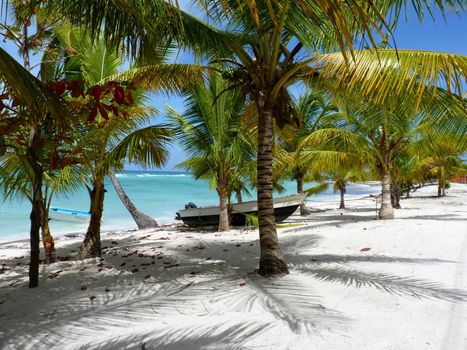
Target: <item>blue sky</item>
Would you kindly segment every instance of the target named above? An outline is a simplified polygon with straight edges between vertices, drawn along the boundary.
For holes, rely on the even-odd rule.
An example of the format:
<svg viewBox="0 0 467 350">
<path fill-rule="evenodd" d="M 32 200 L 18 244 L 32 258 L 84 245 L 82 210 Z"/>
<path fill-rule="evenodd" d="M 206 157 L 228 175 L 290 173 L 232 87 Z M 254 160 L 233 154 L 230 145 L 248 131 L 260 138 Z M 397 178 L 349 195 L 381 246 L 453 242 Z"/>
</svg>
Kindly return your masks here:
<svg viewBox="0 0 467 350">
<path fill-rule="evenodd" d="M 434 12 L 434 20 L 427 16 L 424 21 L 420 23 L 414 12 L 409 10 L 407 17 L 407 22 L 403 17 L 399 22 L 398 26 L 394 33 L 397 46 L 400 49 L 409 49 L 426 50 L 446 52 L 467 55 L 467 13 L 463 13 L 460 17 L 454 13 L 447 14 L 445 20 L 439 12 Z M 157 95 L 151 97 L 150 103 L 163 113 L 165 104 L 169 104 L 176 109 L 181 112 L 183 111 L 183 101 L 179 98 L 174 96 L 170 97 L 163 95 Z M 175 144 L 171 150 L 169 161 L 162 170 L 172 170 L 176 164 L 184 159 L 184 152 Z M 0 41 L 0 45 L 12 54 L 16 55 L 16 49 L 10 44 L 6 44 Z M 184 9 L 193 12 L 187 1 L 180 1 Z M 155 119 L 155 123 L 164 122 L 163 114 Z M 189 59 L 191 58 L 181 55 L 180 60 Z M 135 167 L 129 165 L 127 169 L 135 169 Z"/>
</svg>

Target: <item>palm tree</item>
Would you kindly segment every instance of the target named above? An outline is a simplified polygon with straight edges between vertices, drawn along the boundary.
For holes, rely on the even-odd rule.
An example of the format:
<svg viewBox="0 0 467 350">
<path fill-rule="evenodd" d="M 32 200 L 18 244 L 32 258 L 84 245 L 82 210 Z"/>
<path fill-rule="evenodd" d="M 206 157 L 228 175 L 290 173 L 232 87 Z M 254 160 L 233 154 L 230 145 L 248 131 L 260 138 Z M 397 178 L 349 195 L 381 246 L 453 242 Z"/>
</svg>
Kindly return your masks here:
<svg viewBox="0 0 467 350">
<path fill-rule="evenodd" d="M 138 229 L 143 229 L 159 227 L 157 221 L 148 215 L 144 213 L 137 209 L 124 190 L 120 182 L 114 172 L 110 171 L 107 175 L 115 189 L 118 196 L 134 220 L 137 225 Z"/>
<path fill-rule="evenodd" d="M 304 150 L 302 146 L 303 139 L 308 135 L 328 125 L 330 117 L 339 111 L 331 102 L 326 93 L 319 93 L 315 91 L 309 91 L 300 97 L 297 104 L 298 105 L 294 106 L 296 115 L 299 121 L 299 126 L 289 125 L 279 131 L 279 150 L 275 160 L 275 166 L 278 172 L 286 170 L 296 182 L 297 186 L 297 193 L 304 193 L 303 184 L 310 181 L 323 180 L 319 174 L 322 169 L 318 170 L 313 169 L 314 162 L 309 162 L 304 159 L 303 154 Z M 320 185 L 311 191 L 316 194 L 327 189 L 327 186 Z M 304 202 L 300 207 L 300 211 L 301 215 L 310 214 Z"/>
<path fill-rule="evenodd" d="M 168 114 L 176 126 L 177 134 L 182 146 L 189 155 L 189 159 L 179 165 L 193 172 L 196 178 L 209 178 L 211 188 L 215 188 L 219 196 L 220 214 L 218 231 L 229 231 L 228 201 L 232 192 L 239 188 L 239 177 L 241 170 L 254 156 L 253 144 L 247 131 L 241 123 L 241 119 L 245 109 L 245 96 L 239 88 L 226 90 L 227 84 L 220 74 L 210 73 L 206 83 L 195 87 L 187 91 L 187 109 L 182 115 L 170 108 Z"/>
<path fill-rule="evenodd" d="M 438 97 L 434 100 L 423 95 L 423 103 L 419 109 L 414 108 L 415 95 L 408 93 L 404 101 L 400 100 L 389 106 L 383 107 L 368 101 L 353 102 L 348 99 L 343 105 L 342 110 L 335 122 L 336 127 L 318 130 L 306 138 L 305 143 L 327 147 L 336 151 L 334 155 L 339 162 L 344 163 L 349 154 L 359 154 L 375 172 L 382 182 L 382 199 L 379 214 L 379 219 L 392 219 L 394 215 L 391 197 L 391 176 L 398 157 L 411 149 L 412 154 L 417 150 L 425 148 L 435 142 L 435 135 L 448 136 L 451 141 L 465 145 L 465 136 L 462 131 L 466 128 L 463 103 L 461 99 L 446 95 L 440 91 Z M 432 94 L 431 89 L 427 89 L 426 95 Z M 448 102 L 450 107 L 446 109 Z"/>
<path fill-rule="evenodd" d="M 146 166 L 160 166 L 167 160 L 167 145 L 170 140 L 171 132 L 165 125 L 147 125 L 149 118 L 156 112 L 152 107 L 138 106 L 138 102 L 145 100 L 143 96 L 137 97 L 138 93 L 131 94 L 121 91 L 122 97 L 112 96 L 113 99 L 122 98 L 127 106 L 123 111 L 123 118 L 112 109 L 98 108 L 94 115 L 98 124 L 90 124 L 82 133 L 77 146 L 83 150 L 82 162 L 84 171 L 89 171 L 89 179 L 82 178 L 90 197 L 90 210 L 91 216 L 85 239 L 80 248 L 79 254 L 81 258 L 100 256 L 101 252 L 100 237 L 100 230 L 104 206 L 104 199 L 105 195 L 104 180 L 106 176 L 112 173 L 112 169 L 122 168 L 124 160 Z M 94 43 L 84 34 L 83 30 L 64 24 L 57 30 L 57 34 L 62 44 L 74 52 L 73 56 L 66 62 L 64 74 L 84 81 L 85 88 L 89 89 L 93 86 L 91 94 L 97 99 L 105 103 L 100 93 L 111 80 L 116 77 L 117 69 L 123 62 L 118 52 L 109 48 L 101 41 Z M 133 212 L 137 218 L 141 217 L 126 197 L 124 202 Z"/>
</svg>

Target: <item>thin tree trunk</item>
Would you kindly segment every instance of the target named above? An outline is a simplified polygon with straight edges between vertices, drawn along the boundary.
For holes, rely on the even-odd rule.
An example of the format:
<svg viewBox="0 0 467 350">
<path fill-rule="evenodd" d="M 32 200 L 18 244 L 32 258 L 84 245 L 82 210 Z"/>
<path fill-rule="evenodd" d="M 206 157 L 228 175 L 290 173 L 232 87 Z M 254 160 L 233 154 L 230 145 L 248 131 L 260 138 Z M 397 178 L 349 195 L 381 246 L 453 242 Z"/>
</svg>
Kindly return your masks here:
<svg viewBox="0 0 467 350">
<path fill-rule="evenodd" d="M 225 231 L 229 231 L 229 216 L 228 212 L 226 191 L 225 190 L 221 188 L 222 189 L 218 189 L 220 208 L 219 222 L 218 231 L 221 232 Z"/>
<path fill-rule="evenodd" d="M 54 263 L 56 260 L 56 253 L 55 249 L 54 240 L 50 232 L 50 229 L 48 217 L 44 211 L 44 218 L 43 220 L 41 229 L 42 239 L 43 244 L 45 253 L 45 261 L 47 264 Z"/>
<path fill-rule="evenodd" d="M 441 179 L 438 179 L 438 197 L 442 197 L 442 183 Z"/>
<path fill-rule="evenodd" d="M 409 199 L 410 197 L 410 193 L 411 187 L 409 184 L 406 190 L 406 197 L 404 198 Z"/>
<path fill-rule="evenodd" d="M 91 209 L 91 215 L 89 224 L 85 239 L 80 247 L 79 256 L 82 259 L 101 256 L 101 245 L 100 232 L 103 210 L 104 196 L 105 192 L 103 183 L 98 181 L 90 193 Z"/>
<path fill-rule="evenodd" d="M 288 268 L 280 248 L 275 225 L 275 220 L 273 202 L 273 176 L 272 172 L 273 156 L 272 152 L 273 136 L 272 115 L 274 111 L 273 106 L 266 101 L 259 116 L 258 125 L 258 144 L 257 167 L 257 188 L 258 210 L 260 245 L 261 252 L 260 253 L 259 274 L 266 277 L 286 273 L 288 273 Z"/>
<path fill-rule="evenodd" d="M 339 209 L 345 209 L 344 194 L 345 196 L 346 190 L 346 185 L 344 184 L 339 186 L 340 196 L 340 204 Z"/>
<path fill-rule="evenodd" d="M 243 202 L 242 199 L 242 192 L 241 188 L 237 188 L 236 191 L 237 203 L 241 203 Z"/>
<path fill-rule="evenodd" d="M 302 194 L 303 192 L 303 185 L 302 174 L 298 172 L 296 175 L 297 188 L 297 192 L 298 194 Z M 306 207 L 305 201 L 300 205 L 299 209 L 300 211 L 300 215 L 306 215 L 310 214 L 310 209 L 309 211 Z"/>
<path fill-rule="evenodd" d="M 391 205 L 392 205 L 394 209 L 401 209 L 400 202 L 400 190 L 397 181 L 391 181 L 390 185 L 391 195 Z"/>
<path fill-rule="evenodd" d="M 389 171 L 383 168 L 382 184 L 382 188 L 381 205 L 379 212 L 379 219 L 394 219 L 394 211 L 391 202 L 390 176 Z"/>
<path fill-rule="evenodd" d="M 34 149 L 29 148 L 29 162 L 33 170 L 34 175 L 34 179 L 32 191 L 32 207 L 30 215 L 30 253 L 29 276 L 29 288 L 37 287 L 39 283 L 39 269 L 40 247 L 40 232 L 43 215 L 41 211 L 43 207 L 42 198 L 42 191 L 43 171 L 41 166 L 38 161 L 37 156 Z M 31 133 L 32 144 L 37 144 L 37 140 L 39 136 L 35 130 L 33 129 Z"/>
<path fill-rule="evenodd" d="M 156 220 L 138 210 L 133 203 L 129 198 L 122 187 L 118 179 L 112 171 L 108 175 L 120 199 L 130 214 L 133 218 L 139 229 L 152 228 L 160 227 L 159 226 Z"/>
</svg>

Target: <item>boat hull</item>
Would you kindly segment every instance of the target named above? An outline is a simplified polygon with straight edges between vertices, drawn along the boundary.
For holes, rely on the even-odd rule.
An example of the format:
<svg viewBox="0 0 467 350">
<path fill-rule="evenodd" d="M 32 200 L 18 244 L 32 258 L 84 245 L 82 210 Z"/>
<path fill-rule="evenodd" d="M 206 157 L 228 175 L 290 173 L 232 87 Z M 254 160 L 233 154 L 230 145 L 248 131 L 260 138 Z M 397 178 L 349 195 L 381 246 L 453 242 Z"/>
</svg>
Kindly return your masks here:
<svg viewBox="0 0 467 350">
<path fill-rule="evenodd" d="M 60 221 L 65 221 L 81 223 L 85 223 L 89 221 L 90 213 L 84 211 L 76 210 L 61 208 L 51 207 L 49 211 L 49 215 L 50 219 Z"/>
<path fill-rule="evenodd" d="M 177 213 L 176 219 L 181 220 L 189 226 L 215 226 L 219 224 L 219 206 L 214 206 L 212 207 L 192 208 L 181 210 Z M 274 200 L 274 208 L 275 222 L 279 223 L 283 221 L 293 214 L 305 199 L 307 195 L 297 195 L 293 196 L 283 197 Z M 230 224 L 233 226 L 245 226 L 247 222 L 247 215 L 257 215 L 257 201 L 251 201 L 232 205 L 232 211 L 230 217 Z"/>
</svg>

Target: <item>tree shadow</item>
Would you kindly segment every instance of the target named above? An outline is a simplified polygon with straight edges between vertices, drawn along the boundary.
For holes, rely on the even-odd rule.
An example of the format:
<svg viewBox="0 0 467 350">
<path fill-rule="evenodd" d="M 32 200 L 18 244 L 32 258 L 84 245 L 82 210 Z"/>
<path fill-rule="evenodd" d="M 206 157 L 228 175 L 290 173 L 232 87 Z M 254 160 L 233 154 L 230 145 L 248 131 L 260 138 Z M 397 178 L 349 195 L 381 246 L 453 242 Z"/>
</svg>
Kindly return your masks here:
<svg viewBox="0 0 467 350">
<path fill-rule="evenodd" d="M 440 215 L 417 215 L 405 217 L 400 218 L 400 219 L 407 220 L 426 220 L 445 221 L 460 221 L 467 222 L 467 220 L 460 215 L 450 214 L 442 214 Z"/>
<path fill-rule="evenodd" d="M 240 238 L 229 237 L 229 241 L 218 239 L 203 240 L 202 234 L 181 245 L 166 245 L 169 240 L 139 232 L 138 237 L 123 237 L 117 245 L 104 238 L 105 251 L 104 260 L 66 261 L 47 267 L 48 272 L 63 269 L 55 279 L 41 281 L 48 286 L 31 291 L 26 288 L 7 288 L 0 293 L 0 301 L 7 293 L 7 299 L 2 308 L 7 315 L 1 315 L 0 349 L 47 349 L 78 341 L 82 349 L 98 349 L 131 348 L 200 349 L 210 347 L 230 349 L 245 348 L 246 341 L 255 338 L 279 325 L 284 325 L 294 334 L 319 333 L 323 329 L 337 329 L 350 320 L 346 316 L 323 305 L 321 297 L 313 288 L 316 281 L 323 281 L 351 288 L 374 288 L 391 296 L 438 299 L 452 302 L 467 301 L 467 294 L 463 291 L 445 288 L 441 285 L 414 277 L 404 277 L 386 273 L 368 272 L 346 265 L 361 262 L 376 264 L 401 263 L 420 264 L 448 262 L 443 260 L 369 255 L 297 254 L 298 248 L 312 248 L 318 246 L 321 236 L 313 234 L 285 236 L 281 240 L 292 275 L 271 279 L 265 279 L 250 271 L 258 265 L 258 241 L 241 242 Z M 34 305 L 27 305 L 30 316 L 15 319 L 13 315 L 21 300 L 30 300 L 34 294 Z M 60 254 L 76 249 L 77 243 L 59 250 Z M 82 292 L 79 287 L 84 284 L 89 288 Z M 95 294 L 96 300 L 88 299 Z"/>
</svg>

